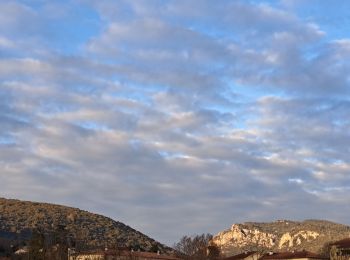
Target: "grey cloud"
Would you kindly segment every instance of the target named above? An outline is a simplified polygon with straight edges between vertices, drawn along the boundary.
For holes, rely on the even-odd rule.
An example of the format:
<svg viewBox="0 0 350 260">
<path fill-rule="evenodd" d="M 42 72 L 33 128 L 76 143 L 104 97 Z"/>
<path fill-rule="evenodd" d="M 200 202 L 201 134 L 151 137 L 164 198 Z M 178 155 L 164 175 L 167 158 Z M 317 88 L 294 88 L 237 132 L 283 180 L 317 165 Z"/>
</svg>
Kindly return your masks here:
<svg viewBox="0 0 350 260">
<path fill-rule="evenodd" d="M 1 10 L 0 17 L 0 31 L 4 34 L 12 34 L 11 30 L 15 30 L 27 35 L 31 33 L 36 30 L 36 26 L 40 25 L 36 23 L 37 19 L 37 15 L 35 11 L 29 7 L 20 3 L 12 1 L 3 1 L 0 5 Z"/>
<path fill-rule="evenodd" d="M 336 184 L 341 178 L 344 185 L 348 185 L 349 181 L 348 174 L 348 169 L 349 161 L 346 155 L 348 153 L 349 125 L 342 115 L 348 109 L 346 100 L 319 100 L 307 99 L 287 100 L 283 99 L 267 98 L 259 105 L 262 111 L 257 122 L 257 126 L 262 137 L 269 141 L 269 151 L 277 156 L 277 158 L 288 158 L 300 164 L 301 169 L 296 168 L 295 173 L 291 172 L 289 176 L 294 176 L 305 181 L 303 185 L 305 190 L 319 194 Z M 345 124 L 338 124 L 339 120 Z M 306 172 L 301 168 L 308 169 Z M 341 121 L 338 116 L 342 117 Z"/>
<path fill-rule="evenodd" d="M 344 100 L 306 100 L 302 99 L 296 100 L 272 99 L 264 99 L 261 107 L 262 111 L 260 122 L 265 129 L 267 134 L 275 135 L 275 138 L 279 138 L 277 142 L 287 142 L 295 149 L 293 143 L 297 146 L 299 142 L 308 147 L 317 150 L 323 150 L 327 155 L 323 159 L 337 157 L 346 159 L 341 155 L 347 151 L 348 120 L 343 117 L 349 107 L 348 101 Z M 331 150 L 334 145 L 334 150 L 339 156 L 330 156 L 327 151 Z M 270 131 L 266 128 L 273 126 Z"/>
<path fill-rule="evenodd" d="M 274 218 L 326 218 L 346 222 L 348 210 L 337 214 L 339 208 L 346 209 L 349 180 L 349 132 L 348 67 L 349 43 L 345 40 L 328 42 L 318 27 L 287 11 L 275 7 L 240 1 L 235 3 L 204 1 L 167 1 L 158 6 L 159 1 L 77 1 L 97 9 L 100 15 L 99 28 L 104 28 L 85 43 L 84 47 L 72 56 L 47 45 L 46 33 L 37 33 L 35 41 L 20 33 L 19 25 L 8 23 L 16 35 L 0 34 L 0 44 L 20 36 L 29 47 L 37 40 L 42 52 L 23 50 L 22 44 L 15 47 L 22 50 L 14 56 L 8 53 L 0 58 L 0 153 L 1 179 L 4 187 L 0 196 L 14 197 L 66 204 L 105 214 L 128 224 L 170 245 L 182 235 L 209 231 L 215 233 L 227 227 L 234 222 L 252 220 L 270 220 Z M 29 17 L 37 12 L 15 3 L 15 7 Z M 325 205 L 333 210 L 324 215 Z"/>
<path fill-rule="evenodd" d="M 135 21 L 125 24 L 114 24 L 99 38 L 92 41 L 89 45 L 89 49 L 95 52 L 101 52 L 113 59 L 117 59 L 119 63 L 124 63 L 123 67 L 118 72 L 120 77 L 129 80 L 151 85 L 155 84 L 168 87 L 184 88 L 193 88 L 197 93 L 200 89 L 204 91 L 208 91 L 214 86 L 218 87 L 223 86 L 222 82 L 219 78 L 211 76 L 212 65 L 212 61 L 218 57 L 224 57 L 229 54 L 227 50 L 211 38 L 188 29 L 171 25 L 160 20 L 147 18 L 148 19 Z M 220 60 L 218 60 L 218 66 L 220 66 Z"/>
<path fill-rule="evenodd" d="M 305 50 L 305 46 L 311 49 L 323 36 L 323 32 L 314 24 L 302 20 L 297 17 L 279 9 L 266 5 L 257 5 L 240 2 L 232 4 L 223 4 L 213 5 L 203 1 L 202 2 L 176 3 L 176 9 L 171 2 L 164 4 L 166 8 L 158 15 L 152 12 L 147 12 L 139 17 L 130 15 L 131 20 L 114 22 L 99 37 L 94 39 L 89 43 L 88 47 L 92 52 L 102 53 L 118 63 L 123 63 L 123 67 L 118 72 L 120 76 L 127 80 L 170 87 L 192 87 L 197 93 L 199 89 L 222 89 L 227 89 L 226 80 L 231 77 L 234 82 L 238 82 L 244 85 L 255 86 L 259 85 L 294 94 L 306 93 L 310 95 L 326 95 L 347 92 L 348 82 L 345 76 L 348 67 L 345 56 L 340 57 L 337 52 L 345 53 L 341 48 L 326 44 L 313 51 Z M 215 30 L 214 37 L 200 26 L 192 25 L 190 21 L 180 19 L 186 17 L 186 11 L 182 16 L 180 10 L 195 6 L 208 16 L 208 20 L 217 18 L 224 24 L 232 24 L 232 28 L 236 28 L 233 39 L 218 25 Z M 168 18 L 172 15 L 184 22 L 174 26 Z M 130 5 L 131 10 L 141 8 L 145 3 Z M 155 10 L 155 6 L 150 5 L 146 9 Z M 206 25 L 205 20 L 199 20 L 199 24 Z M 338 65 L 328 69 L 336 61 Z"/>
</svg>

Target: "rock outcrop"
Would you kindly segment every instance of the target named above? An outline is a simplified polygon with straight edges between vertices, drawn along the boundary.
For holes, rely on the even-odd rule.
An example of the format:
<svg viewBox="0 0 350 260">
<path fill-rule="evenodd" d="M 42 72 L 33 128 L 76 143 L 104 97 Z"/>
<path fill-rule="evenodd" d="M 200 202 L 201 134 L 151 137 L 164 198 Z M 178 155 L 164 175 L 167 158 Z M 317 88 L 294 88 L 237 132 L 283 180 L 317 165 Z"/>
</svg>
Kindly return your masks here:
<svg viewBox="0 0 350 260">
<path fill-rule="evenodd" d="M 248 228 L 250 227 L 240 224 L 234 224 L 229 231 L 225 231 L 221 232 L 213 238 L 213 242 L 217 245 L 221 247 L 233 246 L 236 247 L 243 248 L 254 244 L 255 245 L 263 247 L 270 248 L 275 245 L 276 235 L 269 233 L 264 232 L 254 227 Z"/>
<path fill-rule="evenodd" d="M 305 241 L 309 242 L 316 239 L 321 235 L 317 232 L 308 230 L 302 230 L 294 234 L 292 234 L 289 232 L 283 234 L 279 241 L 279 245 L 278 248 L 280 249 L 287 248 L 293 248 L 294 246 L 298 246 L 300 245 Z"/>
<path fill-rule="evenodd" d="M 213 243 L 217 245 L 225 255 L 231 255 L 245 251 L 257 250 L 258 251 L 281 251 L 306 250 L 317 253 L 321 251 L 325 243 L 338 240 L 343 238 L 350 237 L 350 227 L 332 222 L 320 220 L 308 220 L 301 222 L 282 220 L 269 223 L 262 223 L 248 222 L 241 224 L 233 224 L 230 229 L 219 233 L 213 239 Z"/>
</svg>

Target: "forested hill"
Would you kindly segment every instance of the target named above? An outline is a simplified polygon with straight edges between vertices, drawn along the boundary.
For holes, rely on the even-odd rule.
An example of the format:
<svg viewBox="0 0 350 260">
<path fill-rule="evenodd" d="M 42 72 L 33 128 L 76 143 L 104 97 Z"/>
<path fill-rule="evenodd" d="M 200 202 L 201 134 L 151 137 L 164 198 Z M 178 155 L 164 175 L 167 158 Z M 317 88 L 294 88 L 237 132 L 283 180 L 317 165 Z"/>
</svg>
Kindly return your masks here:
<svg viewBox="0 0 350 260">
<path fill-rule="evenodd" d="M 29 240 L 33 230 L 41 230 L 45 232 L 52 232 L 59 226 L 64 227 L 67 234 L 85 244 L 89 247 L 104 247 L 107 245 L 113 246 L 117 245 L 135 248 L 147 251 L 158 249 L 163 252 L 169 252 L 171 249 L 136 230 L 120 222 L 104 216 L 92 213 L 76 208 L 52 204 L 0 198 L 0 238 L 14 240 Z"/>
</svg>

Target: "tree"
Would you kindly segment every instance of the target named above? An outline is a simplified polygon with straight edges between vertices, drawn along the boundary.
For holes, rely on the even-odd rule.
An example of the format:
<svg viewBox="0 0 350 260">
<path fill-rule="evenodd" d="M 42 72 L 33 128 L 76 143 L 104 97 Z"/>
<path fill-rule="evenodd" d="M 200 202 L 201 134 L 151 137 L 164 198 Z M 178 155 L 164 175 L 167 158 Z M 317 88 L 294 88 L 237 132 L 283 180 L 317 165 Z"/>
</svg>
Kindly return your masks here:
<svg viewBox="0 0 350 260">
<path fill-rule="evenodd" d="M 319 252 L 320 255 L 326 258 L 329 258 L 330 256 L 331 249 L 332 245 L 332 242 L 326 242 L 322 247 Z"/>
<path fill-rule="evenodd" d="M 31 240 L 29 241 L 29 245 L 28 260 L 43 260 L 47 259 L 54 260 L 68 259 L 68 251 L 69 245 L 70 239 L 67 229 L 62 225 L 57 225 L 54 229 L 50 231 L 46 231 L 39 229 L 33 230 Z"/>
<path fill-rule="evenodd" d="M 202 235 L 184 236 L 182 237 L 179 242 L 174 245 L 174 249 L 179 252 L 179 256 L 188 259 L 194 260 L 196 259 L 200 260 L 207 259 L 214 259 L 218 257 L 220 253 L 218 248 L 214 245 L 209 243 L 211 242 L 213 236 L 210 234 L 200 234 Z"/>
<path fill-rule="evenodd" d="M 32 236 L 32 237 L 29 243 L 29 250 L 28 255 L 30 260 L 44 260 L 45 258 L 45 251 L 44 253 L 45 245 L 45 237 L 43 233 L 39 230 L 34 230 Z"/>
<path fill-rule="evenodd" d="M 68 232 L 64 225 L 57 225 L 55 230 L 53 232 L 53 237 L 54 245 L 47 245 L 49 246 L 50 254 L 50 259 L 54 260 L 67 259 L 68 257 L 68 247 L 69 249 L 68 240 Z"/>
<path fill-rule="evenodd" d="M 153 244 L 150 249 L 149 251 L 152 252 L 156 253 L 161 251 L 160 250 L 160 249 L 158 245 L 157 244 Z"/>
<path fill-rule="evenodd" d="M 220 255 L 220 250 L 218 246 L 212 243 L 211 242 L 207 248 L 207 258 L 211 260 L 218 259 L 219 259 Z"/>
</svg>

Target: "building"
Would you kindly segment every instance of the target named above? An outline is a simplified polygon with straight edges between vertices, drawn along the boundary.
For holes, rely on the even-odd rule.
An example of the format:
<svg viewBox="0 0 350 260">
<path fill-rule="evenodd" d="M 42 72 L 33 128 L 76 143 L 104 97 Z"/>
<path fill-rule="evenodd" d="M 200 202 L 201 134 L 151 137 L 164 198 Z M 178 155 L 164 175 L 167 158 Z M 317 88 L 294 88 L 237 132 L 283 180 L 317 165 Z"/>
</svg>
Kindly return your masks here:
<svg viewBox="0 0 350 260">
<path fill-rule="evenodd" d="M 252 252 L 246 252 L 236 255 L 224 258 L 221 259 L 223 260 L 259 260 L 261 256 L 261 253 L 254 251 L 250 251 Z"/>
<path fill-rule="evenodd" d="M 124 250 L 100 250 L 88 251 L 76 253 L 69 253 L 69 260 L 181 260 L 181 259 L 171 256 L 163 254 L 147 252 L 132 251 L 123 249 Z"/>
<path fill-rule="evenodd" d="M 307 251 L 303 250 L 305 251 L 293 252 L 283 252 L 275 253 L 271 252 L 266 254 L 259 259 L 263 260 L 287 260 L 291 259 L 296 260 L 324 260 L 329 259 L 320 255 Z"/>
<path fill-rule="evenodd" d="M 28 254 L 29 250 L 30 249 L 26 246 L 20 248 L 13 254 L 18 255 L 23 255 Z"/>
<path fill-rule="evenodd" d="M 350 238 L 345 238 L 347 239 L 343 239 L 330 244 L 330 259 L 333 260 L 349 260 L 350 258 Z"/>
</svg>

